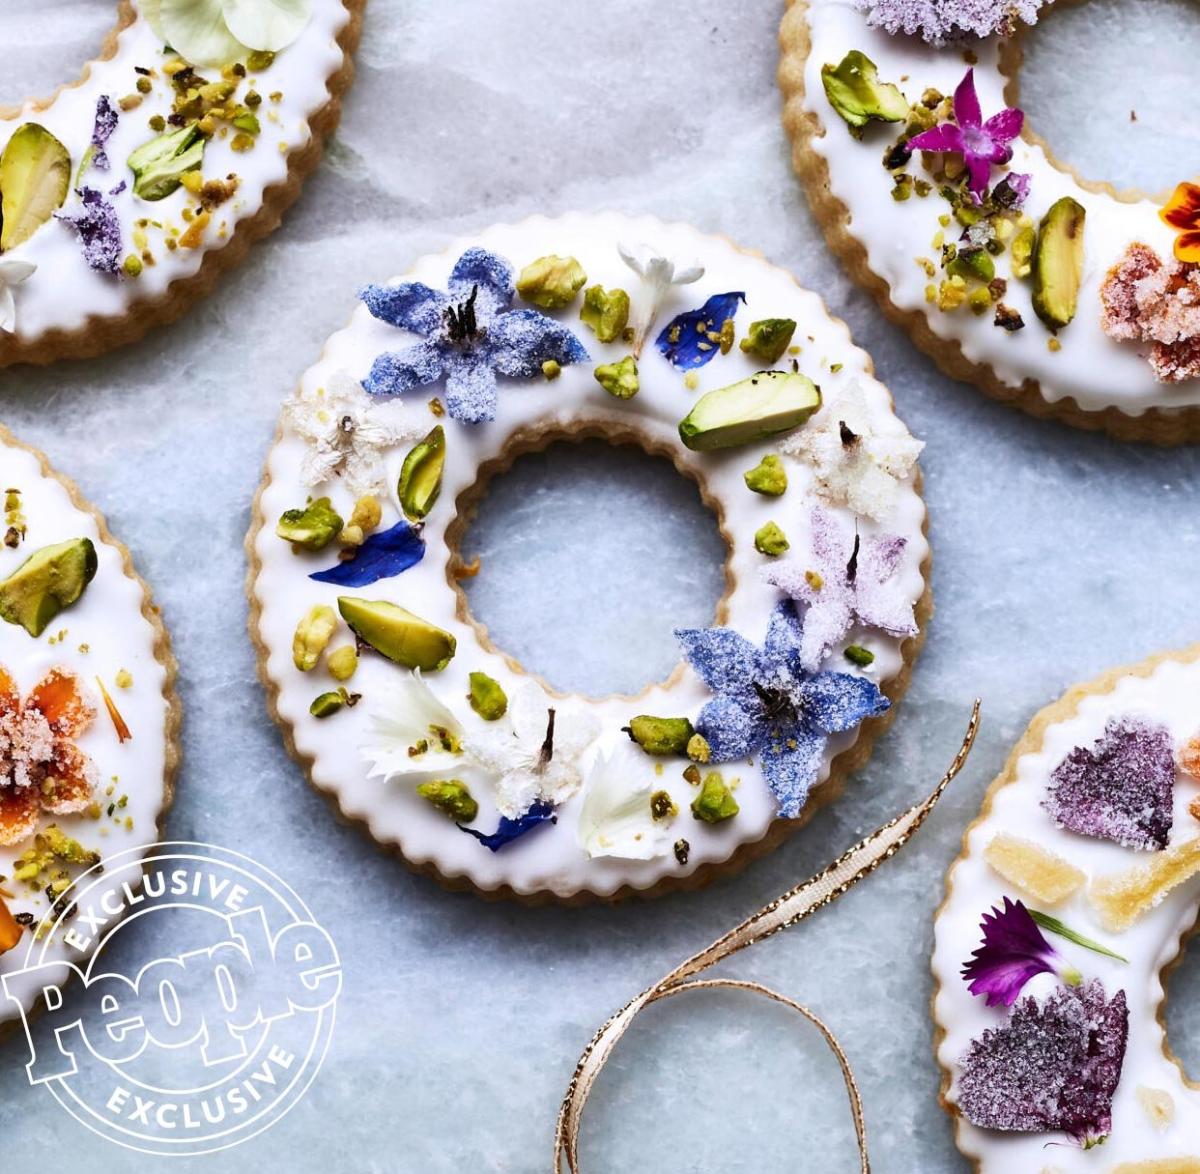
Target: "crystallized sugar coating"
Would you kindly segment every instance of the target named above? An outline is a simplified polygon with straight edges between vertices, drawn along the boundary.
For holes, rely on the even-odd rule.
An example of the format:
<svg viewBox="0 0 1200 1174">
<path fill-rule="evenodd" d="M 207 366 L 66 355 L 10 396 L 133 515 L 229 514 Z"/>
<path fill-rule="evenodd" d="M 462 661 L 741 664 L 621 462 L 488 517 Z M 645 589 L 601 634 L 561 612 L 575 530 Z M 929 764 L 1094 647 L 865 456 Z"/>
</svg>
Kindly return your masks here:
<svg viewBox="0 0 1200 1174">
<path fill-rule="evenodd" d="M 30 706 L 0 714 L 0 787 L 26 788 L 40 783 L 53 758 L 56 739 L 49 722 L 41 712 Z"/>
<path fill-rule="evenodd" d="M 1006 34 L 1012 31 L 1018 20 L 1033 24 L 1044 0 L 856 0 L 859 8 L 867 11 L 869 23 L 890 33 L 920 34 L 926 41 L 936 45 L 968 35 L 982 38 L 998 33 Z"/>
<path fill-rule="evenodd" d="M 84 187 L 78 192 L 83 206 L 77 213 L 56 213 L 56 217 L 74 228 L 80 239 L 85 260 L 91 269 L 116 276 L 120 273 L 122 244 L 120 218 L 114 206 L 104 194 L 92 187 Z M 118 194 L 124 187 L 123 183 L 110 194 Z"/>
<path fill-rule="evenodd" d="M 1175 769 L 1172 739 L 1167 729 L 1135 715 L 1110 719 L 1101 738 L 1091 748 L 1077 747 L 1054 769 L 1043 806 L 1059 826 L 1079 834 L 1111 840 L 1128 848 L 1165 849 L 1173 822 L 1172 804 Z"/>
<path fill-rule="evenodd" d="M 988 1030 L 972 1043 L 962 1059 L 957 1099 L 961 1111 L 973 1124 L 986 1129 L 1022 1132 L 1064 1131 L 1080 1142 L 1099 1140 L 1110 1133 L 1113 1095 L 1120 1079 L 1128 1037 L 1128 1011 L 1125 993 L 1120 990 L 1109 1002 L 1102 984 L 1097 979 L 1080 988 L 1060 987 L 1042 1003 L 1029 997 L 1016 1004 L 1006 1025 Z"/>
</svg>

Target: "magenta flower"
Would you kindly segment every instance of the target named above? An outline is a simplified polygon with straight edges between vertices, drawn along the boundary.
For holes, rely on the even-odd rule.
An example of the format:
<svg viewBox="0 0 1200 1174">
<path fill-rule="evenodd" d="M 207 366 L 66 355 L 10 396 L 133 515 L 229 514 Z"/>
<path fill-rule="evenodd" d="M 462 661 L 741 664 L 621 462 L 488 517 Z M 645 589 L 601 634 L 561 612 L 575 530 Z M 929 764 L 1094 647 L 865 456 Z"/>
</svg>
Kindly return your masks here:
<svg viewBox="0 0 1200 1174">
<path fill-rule="evenodd" d="M 991 165 L 1009 163 L 1013 153 L 1011 144 L 1020 133 L 1025 118 L 1022 110 L 1008 107 L 984 122 L 971 68 L 968 71 L 954 94 L 953 105 L 955 122 L 942 124 L 910 139 L 907 144 L 910 150 L 956 153 L 962 156 L 969 175 L 969 188 L 975 200 L 980 201 L 987 189 Z"/>
<path fill-rule="evenodd" d="M 1039 974 L 1052 973 L 1069 986 L 1077 986 L 1083 981 L 1081 973 L 1070 965 L 1047 941 L 1027 909 L 1021 901 L 1014 902 L 1005 896 L 1003 910 L 994 909 L 984 914 L 981 926 L 984 936 L 982 945 L 963 967 L 962 976 L 969 981 L 969 989 L 973 995 L 985 995 L 988 1006 L 1013 1006 L 1026 984 Z"/>
</svg>

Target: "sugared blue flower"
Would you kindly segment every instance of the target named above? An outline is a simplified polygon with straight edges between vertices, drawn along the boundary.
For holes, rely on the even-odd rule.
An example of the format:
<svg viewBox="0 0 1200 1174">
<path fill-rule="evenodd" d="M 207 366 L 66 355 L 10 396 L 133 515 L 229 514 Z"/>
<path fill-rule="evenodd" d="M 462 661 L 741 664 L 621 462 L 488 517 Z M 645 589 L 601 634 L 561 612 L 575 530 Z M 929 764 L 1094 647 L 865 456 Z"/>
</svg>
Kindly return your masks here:
<svg viewBox="0 0 1200 1174">
<path fill-rule="evenodd" d="M 368 285 L 359 294 L 373 316 L 391 325 L 422 336 L 423 340 L 403 350 L 379 354 L 362 386 L 373 395 L 391 398 L 445 379 L 446 408 L 452 418 L 464 423 L 482 423 L 495 418 L 497 399 L 497 375 L 526 379 L 542 376 L 542 364 L 551 360 L 563 366 L 588 359 L 588 352 L 570 330 L 535 309 L 511 309 L 515 293 L 513 270 L 506 260 L 477 246 L 464 251 L 452 270 L 445 293 L 417 281 L 388 286 Z"/>
<path fill-rule="evenodd" d="M 719 352 L 721 332 L 725 322 L 734 320 L 739 305 L 746 301 L 744 292 L 729 292 L 712 295 L 700 308 L 679 314 L 663 328 L 656 341 L 656 346 L 672 365 L 685 370 L 697 368 L 706 364 Z"/>
<path fill-rule="evenodd" d="M 539 801 L 518 817 L 512 818 L 501 816 L 496 832 L 485 834 L 460 824 L 459 829 L 475 838 L 492 852 L 496 852 L 515 840 L 520 838 L 535 828 L 543 824 L 556 821 L 553 804 Z"/>
<path fill-rule="evenodd" d="M 809 673 L 803 668 L 800 654 L 803 626 L 791 601 L 780 603 L 771 615 L 764 645 L 759 649 L 732 628 L 684 629 L 675 631 L 691 666 L 717 696 L 703 706 L 695 726 L 708 742 L 712 762 L 726 762 L 757 756 L 782 817 L 798 817 L 818 776 L 828 736 L 853 729 L 867 718 L 886 712 L 890 703 L 873 682 L 859 676 L 832 672 Z"/>
</svg>

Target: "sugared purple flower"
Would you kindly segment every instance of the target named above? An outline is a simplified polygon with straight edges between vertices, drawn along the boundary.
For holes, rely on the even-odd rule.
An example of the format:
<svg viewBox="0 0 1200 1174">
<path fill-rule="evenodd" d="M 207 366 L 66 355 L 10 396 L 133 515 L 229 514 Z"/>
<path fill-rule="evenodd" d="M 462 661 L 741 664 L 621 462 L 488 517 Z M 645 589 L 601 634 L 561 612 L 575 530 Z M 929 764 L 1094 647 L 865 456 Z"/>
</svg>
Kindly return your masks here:
<svg viewBox="0 0 1200 1174">
<path fill-rule="evenodd" d="M 1099 979 L 1080 987 L 1059 987 L 1043 1003 L 1031 997 L 1018 1002 L 1005 1025 L 986 1031 L 970 1045 L 962 1060 L 956 1100 L 964 1117 L 980 1128 L 1014 1132 L 1065 1132 L 1085 1148 L 1103 1141 L 1112 1130 L 1112 1100 L 1120 1079 L 1128 1038 L 1129 1021 L 1126 994 L 1121 990 L 1109 1001 Z"/>
<path fill-rule="evenodd" d="M 588 359 L 587 351 L 570 330 L 535 309 L 511 309 L 515 293 L 513 270 L 506 260 L 477 246 L 466 250 L 452 269 L 446 294 L 414 281 L 390 286 L 368 285 L 359 295 L 373 316 L 394 326 L 421 335 L 423 340 L 401 351 L 379 354 L 362 385 L 372 396 L 395 397 L 445 378 L 446 408 L 452 418 L 467 424 L 494 420 L 497 402 L 497 375 L 524 380 L 542 376 L 542 364 L 550 360 L 564 366 Z"/>
<path fill-rule="evenodd" d="M 105 149 L 108 140 L 116 128 L 119 118 L 118 111 L 107 95 L 101 95 L 97 101 L 91 143 L 92 151 L 90 164 L 98 170 L 107 171 L 111 168 Z"/>
<path fill-rule="evenodd" d="M 907 147 L 911 150 L 954 153 L 962 156 L 969 178 L 969 188 L 975 200 L 981 200 L 987 190 L 992 164 L 1004 164 L 1010 161 L 1013 153 L 1011 144 L 1020 133 L 1024 120 L 1024 113 L 1018 108 L 1006 108 L 984 122 L 974 81 L 973 68 L 969 68 L 953 97 L 954 122 L 943 123 L 908 140 Z"/>
<path fill-rule="evenodd" d="M 790 600 L 781 602 L 771 615 L 763 648 L 758 648 L 732 628 L 682 629 L 675 633 L 692 668 L 717 695 L 703 706 L 695 726 L 708 743 L 712 762 L 722 763 L 757 755 L 782 817 L 798 817 L 818 776 L 828 736 L 855 728 L 865 719 L 885 712 L 890 703 L 873 682 L 858 676 L 829 672 L 811 674 L 804 669 L 800 656 L 803 627 Z"/>
<path fill-rule="evenodd" d="M 803 668 L 815 672 L 832 646 L 844 637 L 856 622 L 898 637 L 916 633 L 912 600 L 903 594 L 894 576 L 907 542 L 903 537 L 884 534 L 861 539 L 857 531 L 850 531 L 834 514 L 818 507 L 811 513 L 811 557 L 790 557 L 764 568 L 762 578 L 805 606 L 800 658 Z"/>
<path fill-rule="evenodd" d="M 1022 902 L 1015 902 L 1005 896 L 1002 909 L 993 909 L 982 916 L 983 943 L 961 970 L 973 995 L 984 995 L 988 1006 L 1013 1006 L 1028 982 L 1040 974 L 1053 974 L 1069 985 L 1076 986 L 1082 982 L 1082 975 L 1063 958 L 1048 942 Z"/>
<path fill-rule="evenodd" d="M 85 260 L 92 270 L 116 276 L 121 272 L 122 239 L 120 218 L 110 198 L 123 192 L 126 184 L 122 181 L 106 195 L 96 189 L 86 186 L 77 192 L 81 202 L 80 211 L 68 213 L 55 213 L 56 218 L 71 226 L 79 236 Z"/>
<path fill-rule="evenodd" d="M 1167 728 L 1135 715 L 1109 719 L 1101 738 L 1091 747 L 1075 747 L 1052 773 L 1043 806 L 1059 826 L 1081 835 L 1111 840 L 1127 848 L 1165 850 L 1172 830 L 1175 769 L 1172 737 Z"/>
<path fill-rule="evenodd" d="M 936 45 L 970 36 L 982 38 L 997 34 L 1006 35 L 1012 32 L 1018 20 L 1033 24 L 1044 0 L 857 0 L 858 7 L 868 12 L 868 24 L 883 28 L 890 33 L 920 34 L 926 41 Z"/>
<path fill-rule="evenodd" d="M 998 205 L 1010 211 L 1018 211 L 1023 207 L 1028 197 L 1033 177 L 1029 173 L 1009 172 L 995 187 L 992 194 L 993 201 Z"/>
</svg>

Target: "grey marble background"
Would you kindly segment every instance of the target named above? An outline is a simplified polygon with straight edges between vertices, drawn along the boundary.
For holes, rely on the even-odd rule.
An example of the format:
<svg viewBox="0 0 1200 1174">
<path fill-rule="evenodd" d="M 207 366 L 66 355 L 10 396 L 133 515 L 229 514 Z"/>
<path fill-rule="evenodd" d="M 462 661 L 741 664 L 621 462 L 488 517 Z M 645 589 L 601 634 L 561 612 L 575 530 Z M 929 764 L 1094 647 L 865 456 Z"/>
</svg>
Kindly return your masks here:
<svg viewBox="0 0 1200 1174">
<path fill-rule="evenodd" d="M 108 516 L 158 595 L 181 663 L 186 757 L 168 833 L 242 849 L 284 874 L 338 941 L 346 971 L 336 1034 L 322 1074 L 296 1110 L 259 1140 L 199 1163 L 207 1171 L 546 1171 L 555 1111 L 579 1051 L 610 1012 L 666 970 L 923 794 L 955 749 L 975 693 L 985 700 L 985 727 L 971 765 L 910 850 L 831 911 L 736 960 L 729 972 L 768 983 L 812 1005 L 841 1035 L 863 1087 L 876 1170 L 965 1172 L 939 1107 L 928 1010 L 931 919 L 962 830 L 1028 719 L 1072 682 L 1199 638 L 1200 455 L 1127 446 L 1024 418 L 942 378 L 845 278 L 824 247 L 790 169 L 774 80 L 779 4 L 632 0 L 370 0 L 357 81 L 326 162 L 278 233 L 186 320 L 104 360 L 0 373 L 0 419 L 48 454 Z M 335 821 L 288 759 L 266 714 L 245 632 L 242 537 L 280 399 L 349 312 L 357 284 L 386 277 L 461 232 L 538 211 L 610 207 L 688 220 L 762 250 L 821 293 L 871 353 L 911 429 L 925 439 L 937 617 L 897 724 L 842 801 L 769 859 L 701 894 L 617 908 L 532 910 L 446 894 Z M 587 1171 L 848 1171 L 855 1168 L 849 1119 L 834 1065 L 811 1033 L 778 1009 L 724 993 L 678 1001 L 647 1013 L 600 1081 L 582 1138 Z M 1157 188 L 1178 179 L 1178 159 L 1195 160 L 1199 123 L 1185 116 L 1200 36 L 1191 0 L 1094 0 L 1049 18 L 1031 39 L 1027 106 L 1035 123 L 1090 173 Z M 24 1080 L 21 1037 L 0 1044 L 0 1168 L 13 1171 L 56 1165 L 141 1174 L 161 1165 L 92 1138 Z M 103 0 L 6 0 L 0 37 L 5 90 L 12 96 L 49 90 L 93 50 L 111 17 Z M 525 517 L 529 561 L 586 540 L 600 491 L 618 468 L 602 459 L 579 476 L 578 517 L 556 508 Z M 544 599 L 516 602 L 488 584 L 479 600 L 556 672 L 543 624 L 554 586 L 543 579 Z M 1193 958 L 1174 981 L 1171 1036 L 1200 1076 L 1200 971 Z M 672 576 L 635 549 L 663 602 L 645 625 L 711 598 L 705 575 Z M 497 491 L 534 501 L 547 473 L 535 462 Z M 699 522 L 684 499 L 661 527 L 685 538 Z M 497 510 L 474 540 L 499 550 L 511 539 Z M 614 623 L 613 599 L 597 594 L 595 623 Z M 637 637 L 620 672 L 637 672 Z M 657 509 L 653 477 L 639 508 Z"/>
</svg>

